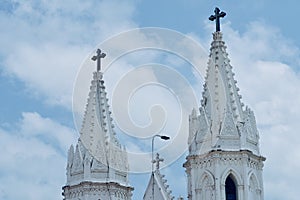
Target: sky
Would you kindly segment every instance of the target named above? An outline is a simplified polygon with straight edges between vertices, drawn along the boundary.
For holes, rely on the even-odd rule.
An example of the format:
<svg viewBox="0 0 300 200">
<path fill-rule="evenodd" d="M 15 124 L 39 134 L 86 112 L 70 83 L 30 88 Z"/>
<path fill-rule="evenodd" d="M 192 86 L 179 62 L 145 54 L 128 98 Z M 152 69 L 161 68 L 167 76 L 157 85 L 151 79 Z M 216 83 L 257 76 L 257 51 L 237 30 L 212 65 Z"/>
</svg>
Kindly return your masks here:
<svg viewBox="0 0 300 200">
<path fill-rule="evenodd" d="M 300 194 L 298 183 L 300 176 L 300 141 L 299 137 L 300 101 L 299 49 L 300 45 L 299 28 L 296 22 L 299 4 L 296 0 L 278 1 L 265 0 L 223 1 L 194 0 L 180 1 L 153 1 L 89 0 L 85 1 L 73 0 L 62 1 L 58 0 L 46 1 L 30 0 L 24 1 L 2 0 L 0 4 L 0 104 L 0 198 L 9 200 L 20 199 L 62 199 L 61 188 L 66 182 L 66 174 L 67 150 L 71 144 L 76 144 L 81 117 L 85 105 L 93 70 L 88 61 L 98 46 L 104 47 L 108 57 L 103 60 L 104 74 L 110 103 L 119 138 L 131 154 L 147 152 L 144 163 L 131 163 L 130 184 L 134 187 L 133 200 L 141 199 L 149 179 L 147 160 L 151 149 L 151 131 L 163 132 L 176 139 L 169 141 L 156 141 L 156 147 L 165 159 L 162 172 L 166 177 L 174 196 L 186 196 L 186 179 L 183 164 L 186 154 L 185 132 L 186 128 L 185 117 L 192 106 L 199 105 L 204 75 L 202 71 L 206 65 L 214 24 L 208 20 L 216 5 L 228 14 L 221 20 L 223 36 L 242 96 L 242 101 L 254 111 L 260 136 L 261 154 L 267 158 L 263 169 L 265 200 L 289 199 L 296 200 Z M 123 105 L 130 111 L 126 116 L 118 113 L 118 108 Z M 172 39 L 180 36 L 185 43 L 172 44 Z M 198 71 L 193 68 L 192 63 L 205 63 Z M 133 129 L 124 126 L 127 118 L 133 122 Z M 136 51 L 145 45 L 155 48 Z M 191 50 L 191 40 L 199 45 Z M 151 36 L 153 28 L 161 34 Z M 144 128 L 143 136 L 131 131 L 140 131 Z M 141 33 L 139 28 L 153 27 L 145 31 Z M 108 55 L 120 55 L 115 58 Z M 136 49 L 128 52 L 128 48 Z"/>
</svg>

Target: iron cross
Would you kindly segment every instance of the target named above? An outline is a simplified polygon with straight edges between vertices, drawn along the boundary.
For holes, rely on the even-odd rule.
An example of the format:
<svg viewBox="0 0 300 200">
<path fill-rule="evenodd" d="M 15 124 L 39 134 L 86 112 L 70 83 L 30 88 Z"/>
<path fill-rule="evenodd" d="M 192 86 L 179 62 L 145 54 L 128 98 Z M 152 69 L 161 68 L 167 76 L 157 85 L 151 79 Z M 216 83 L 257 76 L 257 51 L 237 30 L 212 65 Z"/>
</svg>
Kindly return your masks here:
<svg viewBox="0 0 300 200">
<path fill-rule="evenodd" d="M 220 30 L 220 18 L 222 18 L 226 16 L 226 13 L 225 12 L 221 12 L 220 14 L 220 10 L 217 6 L 214 11 L 215 15 L 211 15 L 209 18 L 209 20 L 213 21 L 216 20 L 216 32 L 219 32 Z"/>
<path fill-rule="evenodd" d="M 161 158 L 160 159 L 158 152 L 156 155 L 156 158 L 151 162 L 156 163 L 156 170 L 159 170 L 160 166 L 159 166 L 161 161 L 162 162 L 165 160 Z"/>
<path fill-rule="evenodd" d="M 94 62 L 95 61 L 97 60 L 97 71 L 100 71 L 101 69 L 101 58 L 103 58 L 107 55 L 105 53 L 101 53 L 101 50 L 99 49 L 97 49 L 96 53 L 98 54 L 96 55 L 91 58 Z"/>
</svg>

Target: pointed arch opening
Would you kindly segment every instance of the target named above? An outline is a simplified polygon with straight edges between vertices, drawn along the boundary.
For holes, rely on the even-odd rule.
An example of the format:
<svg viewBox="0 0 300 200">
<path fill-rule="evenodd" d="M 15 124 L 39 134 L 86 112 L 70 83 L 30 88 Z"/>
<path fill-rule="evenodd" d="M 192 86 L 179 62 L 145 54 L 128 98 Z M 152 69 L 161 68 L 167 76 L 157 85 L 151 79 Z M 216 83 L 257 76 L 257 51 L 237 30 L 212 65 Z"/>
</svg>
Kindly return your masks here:
<svg viewBox="0 0 300 200">
<path fill-rule="evenodd" d="M 248 199 L 251 200 L 260 200 L 261 189 L 260 191 L 258 181 L 254 173 L 252 173 L 249 178 L 249 190 L 248 195 L 249 193 Z"/>
<path fill-rule="evenodd" d="M 237 195 L 238 197 L 237 192 L 237 187 L 236 182 L 233 176 L 231 175 L 230 175 L 226 178 L 225 185 L 225 192 L 226 200 L 238 200 Z"/>
<path fill-rule="evenodd" d="M 205 170 L 201 176 L 197 177 L 197 181 L 195 187 L 195 199 L 213 199 L 214 197 L 215 178 L 211 172 L 207 170 Z"/>
</svg>

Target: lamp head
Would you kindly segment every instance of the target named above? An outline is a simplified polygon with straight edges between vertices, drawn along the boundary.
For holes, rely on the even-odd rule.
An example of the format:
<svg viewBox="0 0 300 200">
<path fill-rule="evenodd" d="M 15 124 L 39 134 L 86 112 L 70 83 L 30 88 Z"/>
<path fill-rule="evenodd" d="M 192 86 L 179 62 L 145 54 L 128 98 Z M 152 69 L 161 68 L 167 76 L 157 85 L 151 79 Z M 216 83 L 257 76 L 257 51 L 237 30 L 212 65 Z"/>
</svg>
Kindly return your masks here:
<svg viewBox="0 0 300 200">
<path fill-rule="evenodd" d="M 169 140 L 171 138 L 168 136 L 163 135 L 159 137 L 164 140 Z"/>
</svg>

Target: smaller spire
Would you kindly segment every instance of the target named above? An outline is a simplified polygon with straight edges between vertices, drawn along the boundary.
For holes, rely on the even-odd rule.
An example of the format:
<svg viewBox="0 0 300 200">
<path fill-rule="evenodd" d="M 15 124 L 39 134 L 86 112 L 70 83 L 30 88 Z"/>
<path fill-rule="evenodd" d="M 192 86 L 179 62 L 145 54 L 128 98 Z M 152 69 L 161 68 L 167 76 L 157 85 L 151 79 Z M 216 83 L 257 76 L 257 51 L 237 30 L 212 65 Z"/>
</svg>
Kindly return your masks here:
<svg viewBox="0 0 300 200">
<path fill-rule="evenodd" d="M 167 184 L 167 180 L 165 179 L 165 175 L 161 174 L 160 171 L 160 162 L 162 162 L 165 160 L 161 158 L 160 157 L 158 153 L 156 155 L 156 158 L 151 161 L 153 162 L 151 163 L 156 164 L 156 169 L 153 173 L 152 171 L 151 177 L 148 184 L 147 188 L 144 195 L 143 200 L 151 200 L 155 199 L 153 198 L 162 197 L 158 199 L 169 200 L 174 200 L 174 196 L 172 196 L 172 190 L 169 189 L 169 185 Z"/>
<path fill-rule="evenodd" d="M 97 60 L 97 71 L 98 73 L 101 69 L 101 58 L 103 58 L 107 55 L 105 53 L 101 53 L 101 50 L 99 49 L 97 49 L 96 53 L 98 54 L 96 55 L 91 58 L 94 62 L 95 61 Z"/>
<path fill-rule="evenodd" d="M 220 10 L 217 6 L 214 11 L 215 15 L 211 15 L 209 18 L 209 20 L 213 21 L 216 20 L 216 32 L 220 32 L 220 18 L 222 18 L 226 16 L 226 13 L 222 11 L 220 14 Z"/>
</svg>

